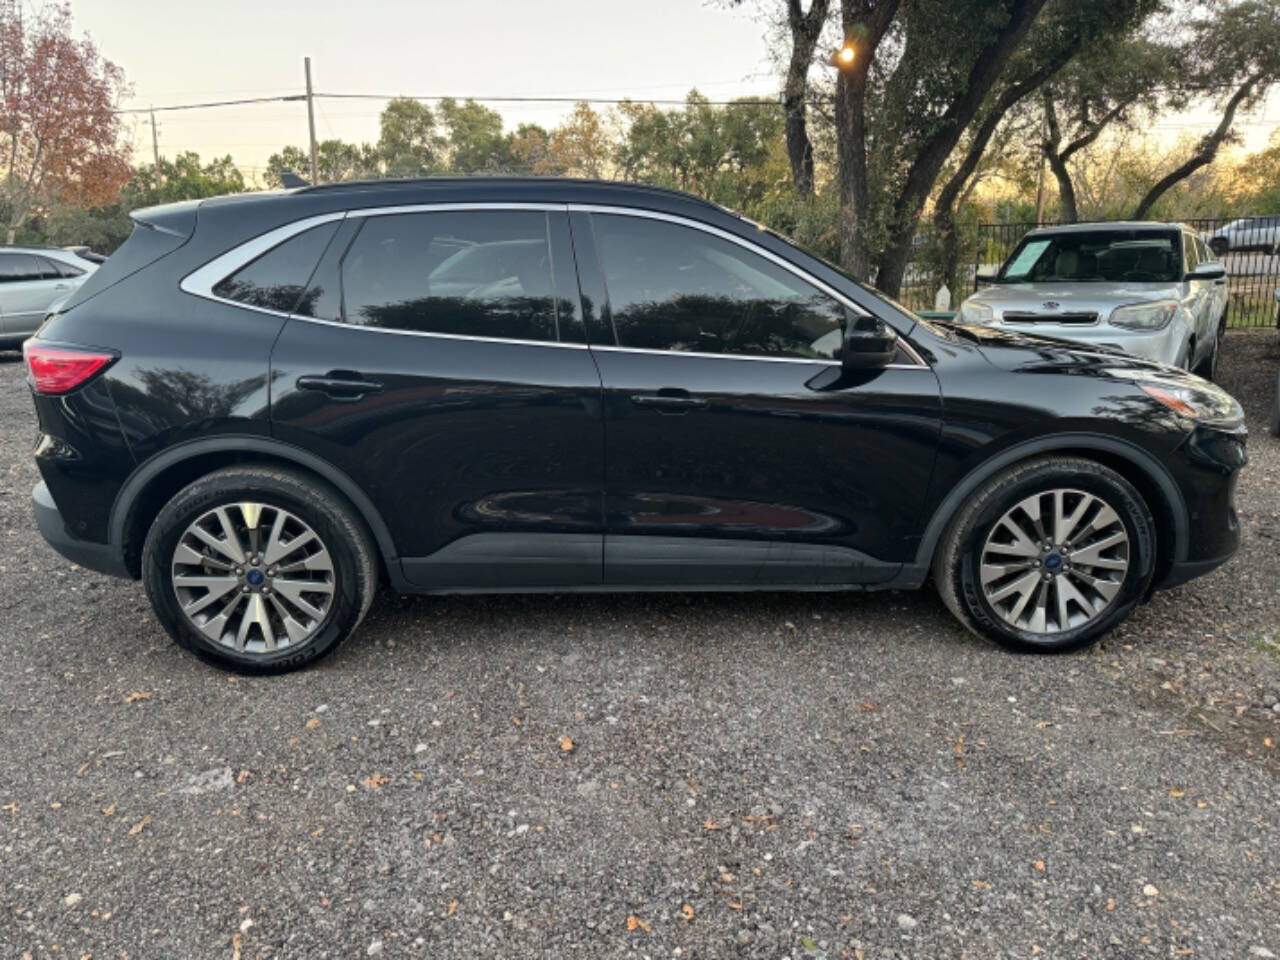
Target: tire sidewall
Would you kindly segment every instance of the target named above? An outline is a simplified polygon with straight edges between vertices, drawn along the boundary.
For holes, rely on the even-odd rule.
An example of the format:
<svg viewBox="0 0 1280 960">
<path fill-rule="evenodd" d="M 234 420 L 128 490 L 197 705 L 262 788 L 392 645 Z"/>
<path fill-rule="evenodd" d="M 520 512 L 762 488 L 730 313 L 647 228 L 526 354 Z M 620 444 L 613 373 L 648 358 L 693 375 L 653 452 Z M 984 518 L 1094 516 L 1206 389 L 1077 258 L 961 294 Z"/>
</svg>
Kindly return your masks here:
<svg viewBox="0 0 1280 960">
<path fill-rule="evenodd" d="M 1147 508 L 1135 490 L 1119 476 L 1098 472 L 1080 472 L 1054 465 L 1045 465 L 1023 476 L 1003 489 L 980 510 L 959 546 L 960 556 L 957 572 L 959 597 L 980 631 L 1019 648 L 1065 652 L 1087 644 L 1122 621 L 1145 596 L 1154 572 L 1156 545 L 1153 521 Z M 1129 536 L 1130 566 L 1121 589 L 1108 609 L 1094 620 L 1067 631 L 1042 635 L 1018 629 L 1005 622 L 985 598 L 978 573 L 982 548 L 993 526 L 1013 505 L 1037 492 L 1045 492 L 1055 488 L 1076 489 L 1099 496 L 1117 512 Z"/>
<path fill-rule="evenodd" d="M 305 498 L 271 476 L 257 476 L 246 471 L 242 476 L 207 477 L 182 490 L 160 512 L 150 530 L 143 550 L 143 582 L 156 614 L 173 638 L 206 661 L 242 672 L 271 673 L 292 670 L 319 659 L 332 650 L 360 621 L 363 611 L 359 590 L 360 576 L 356 550 L 342 531 L 342 523 L 323 497 Z M 305 521 L 323 542 L 333 561 L 336 588 L 330 608 L 321 629 L 303 644 L 268 655 L 246 655 L 211 641 L 183 615 L 171 578 L 172 559 L 179 540 L 192 521 L 215 507 L 229 505 L 248 499 L 287 510 Z"/>
</svg>

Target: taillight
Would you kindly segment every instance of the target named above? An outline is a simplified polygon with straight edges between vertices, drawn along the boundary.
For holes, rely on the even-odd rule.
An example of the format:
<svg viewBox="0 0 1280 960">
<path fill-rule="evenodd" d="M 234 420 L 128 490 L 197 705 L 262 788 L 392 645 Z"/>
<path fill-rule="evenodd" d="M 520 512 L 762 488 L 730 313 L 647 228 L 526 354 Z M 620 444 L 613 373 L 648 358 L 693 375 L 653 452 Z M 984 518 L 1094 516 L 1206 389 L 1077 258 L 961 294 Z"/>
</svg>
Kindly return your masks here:
<svg viewBox="0 0 1280 960">
<path fill-rule="evenodd" d="M 87 382 L 115 358 L 112 354 L 100 352 L 49 347 L 28 342 L 23 347 L 30 382 L 36 392 L 43 395 L 58 395 L 68 393 Z"/>
</svg>

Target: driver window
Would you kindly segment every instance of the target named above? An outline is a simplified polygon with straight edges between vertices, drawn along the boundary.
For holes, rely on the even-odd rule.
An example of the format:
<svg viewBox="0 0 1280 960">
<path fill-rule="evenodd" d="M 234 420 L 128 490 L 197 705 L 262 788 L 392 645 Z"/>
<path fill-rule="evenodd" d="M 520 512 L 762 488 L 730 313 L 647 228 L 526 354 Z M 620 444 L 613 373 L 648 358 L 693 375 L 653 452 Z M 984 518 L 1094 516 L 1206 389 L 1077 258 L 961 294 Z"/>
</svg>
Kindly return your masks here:
<svg viewBox="0 0 1280 960">
<path fill-rule="evenodd" d="M 842 346 L 846 312 L 844 306 L 787 270 L 737 244 L 701 230 L 654 219 L 597 213 L 592 220 L 619 346 L 670 351 L 838 360 Z"/>
<path fill-rule="evenodd" d="M 369 217 L 342 259 L 343 320 L 352 324 L 419 332 L 524 340 L 555 340 L 557 336 L 547 217 L 544 212 L 511 210 L 401 214 Z"/>
</svg>

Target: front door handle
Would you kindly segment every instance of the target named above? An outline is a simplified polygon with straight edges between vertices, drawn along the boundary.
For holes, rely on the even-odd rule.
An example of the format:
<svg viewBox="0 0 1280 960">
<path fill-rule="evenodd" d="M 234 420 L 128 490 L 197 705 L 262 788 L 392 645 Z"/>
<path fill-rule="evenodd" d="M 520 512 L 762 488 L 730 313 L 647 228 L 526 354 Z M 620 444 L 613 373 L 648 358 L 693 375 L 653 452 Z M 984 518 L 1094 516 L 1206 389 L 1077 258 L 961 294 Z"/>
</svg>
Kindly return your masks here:
<svg viewBox="0 0 1280 960">
<path fill-rule="evenodd" d="M 708 400 L 690 395 L 688 391 L 678 388 L 663 388 L 653 394 L 635 394 L 630 397 L 631 402 L 637 406 L 654 408 L 657 412 L 667 414 L 682 414 L 694 409 L 706 407 Z"/>
<path fill-rule="evenodd" d="M 384 386 L 380 383 L 366 379 L 361 375 L 351 371 L 339 371 L 335 370 L 323 375 L 305 375 L 297 378 L 296 387 L 300 390 L 311 390 L 323 393 L 332 399 L 345 402 L 351 402 L 359 399 L 366 394 L 380 392 Z"/>
</svg>

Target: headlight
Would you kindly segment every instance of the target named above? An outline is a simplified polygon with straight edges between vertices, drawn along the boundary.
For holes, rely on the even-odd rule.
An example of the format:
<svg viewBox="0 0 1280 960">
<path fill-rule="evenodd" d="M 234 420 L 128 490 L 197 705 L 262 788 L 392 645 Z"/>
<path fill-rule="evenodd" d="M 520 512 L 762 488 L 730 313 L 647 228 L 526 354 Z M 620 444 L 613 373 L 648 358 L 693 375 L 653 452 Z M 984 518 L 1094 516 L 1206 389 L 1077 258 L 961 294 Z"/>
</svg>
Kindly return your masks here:
<svg viewBox="0 0 1280 960">
<path fill-rule="evenodd" d="M 960 306 L 960 318 L 964 323 L 976 325 L 990 325 L 994 319 L 993 309 L 989 305 L 966 299 Z"/>
<path fill-rule="evenodd" d="M 1135 304 L 1117 308 L 1112 312 L 1109 322 L 1113 325 L 1136 330 L 1151 331 L 1161 329 L 1169 324 L 1179 307 L 1178 302 L 1173 300 Z"/>
<path fill-rule="evenodd" d="M 1177 414 L 1202 426 L 1224 431 L 1233 432 L 1242 430 L 1244 425 L 1244 415 L 1242 407 L 1231 395 L 1206 382 L 1204 388 L 1168 382 L 1154 381 L 1137 384 L 1146 394 Z"/>
</svg>

